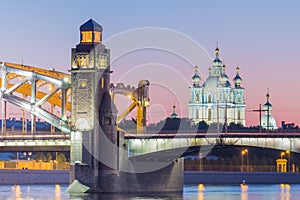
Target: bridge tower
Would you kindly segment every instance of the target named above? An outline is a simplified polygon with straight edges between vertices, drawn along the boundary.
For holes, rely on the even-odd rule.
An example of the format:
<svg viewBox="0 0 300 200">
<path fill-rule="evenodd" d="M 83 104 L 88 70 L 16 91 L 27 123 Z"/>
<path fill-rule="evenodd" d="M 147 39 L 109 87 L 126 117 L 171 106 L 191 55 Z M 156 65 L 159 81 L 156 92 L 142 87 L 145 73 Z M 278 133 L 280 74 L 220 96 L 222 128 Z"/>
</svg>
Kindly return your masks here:
<svg viewBox="0 0 300 200">
<path fill-rule="evenodd" d="M 75 179 L 91 188 L 96 188 L 101 184 L 102 176 L 105 176 L 105 173 L 112 174 L 117 167 L 116 146 L 115 148 L 117 134 L 116 127 L 116 110 L 109 93 L 110 89 L 110 51 L 102 43 L 102 27 L 93 20 L 90 19 L 80 27 L 80 42 L 76 47 L 72 49 L 71 58 L 72 96 L 71 124 L 73 128 L 71 135 L 71 163 L 73 163 L 70 175 L 71 182 Z"/>
<path fill-rule="evenodd" d="M 102 43 L 102 27 L 94 21 L 90 19 L 80 27 L 80 42 L 76 47 L 72 49 L 71 64 L 72 105 L 71 116 L 71 123 L 72 127 L 71 136 L 71 159 L 70 180 L 71 184 L 67 191 L 71 193 L 73 191 L 79 192 L 77 188 L 87 188 L 77 183 L 77 181 L 90 188 L 86 192 L 120 193 L 165 191 L 172 192 L 182 192 L 183 188 L 183 164 L 182 159 L 170 160 L 163 162 L 155 159 L 138 162 L 128 158 L 127 146 L 124 135 L 117 131 L 117 111 L 112 99 L 110 79 L 110 51 Z M 163 166 L 155 170 L 148 170 L 146 173 L 144 169 L 156 163 L 151 161 L 157 161 L 156 165 Z M 139 89 L 150 83 L 140 84 Z M 142 117 L 138 125 L 143 125 Z M 136 99 L 144 99 L 143 95 Z"/>
</svg>

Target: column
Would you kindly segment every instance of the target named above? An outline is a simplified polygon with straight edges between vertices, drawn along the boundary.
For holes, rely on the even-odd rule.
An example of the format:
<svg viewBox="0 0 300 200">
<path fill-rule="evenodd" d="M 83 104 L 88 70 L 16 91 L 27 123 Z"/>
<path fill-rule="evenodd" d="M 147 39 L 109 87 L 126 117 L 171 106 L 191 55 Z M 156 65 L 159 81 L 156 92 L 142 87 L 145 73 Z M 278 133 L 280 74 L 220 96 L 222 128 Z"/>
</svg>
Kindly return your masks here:
<svg viewBox="0 0 300 200">
<path fill-rule="evenodd" d="M 25 129 L 26 124 L 25 120 L 26 122 L 25 115 L 25 110 L 23 109 L 21 109 L 22 113 L 22 134 L 25 134 L 26 132 L 26 127 Z"/>
<path fill-rule="evenodd" d="M 2 77 L 1 75 L 2 81 L 1 94 L 2 98 L 1 97 L 2 101 L 2 133 L 3 135 L 6 131 L 6 112 L 7 106 L 6 108 L 7 103 L 6 101 L 2 99 L 5 91 L 7 86 L 7 81 L 6 77 L 7 73 L 5 68 L 3 67 L 1 71 Z"/>
<path fill-rule="evenodd" d="M 61 119 L 64 121 L 68 120 L 67 119 L 66 112 L 67 96 L 67 89 L 66 87 L 62 87 L 62 100 L 61 115 Z"/>
<path fill-rule="evenodd" d="M 2 133 L 3 135 L 6 131 L 6 117 L 7 111 L 6 113 L 7 109 L 7 102 L 4 100 L 2 100 Z"/>
<path fill-rule="evenodd" d="M 33 76 L 31 80 L 31 107 L 33 112 L 36 101 L 36 86 L 37 88 L 36 84 L 37 80 L 35 76 Z M 31 113 L 31 133 L 35 133 L 36 131 L 36 117 L 35 115 Z"/>
<path fill-rule="evenodd" d="M 55 107 L 52 103 L 50 106 L 50 112 L 53 116 L 54 114 L 54 109 Z M 55 131 L 55 127 L 51 124 L 50 125 L 50 132 L 52 135 Z"/>
</svg>

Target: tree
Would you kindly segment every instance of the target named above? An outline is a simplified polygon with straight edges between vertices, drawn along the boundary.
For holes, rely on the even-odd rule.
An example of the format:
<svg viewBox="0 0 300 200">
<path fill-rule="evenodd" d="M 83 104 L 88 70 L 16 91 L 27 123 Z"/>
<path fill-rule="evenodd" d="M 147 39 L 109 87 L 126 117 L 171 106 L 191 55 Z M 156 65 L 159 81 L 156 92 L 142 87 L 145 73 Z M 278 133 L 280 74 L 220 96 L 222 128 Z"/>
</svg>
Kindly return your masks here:
<svg viewBox="0 0 300 200">
<path fill-rule="evenodd" d="M 64 154 L 62 153 L 58 155 L 56 159 L 58 163 L 61 163 L 66 162 L 67 159 L 66 158 Z"/>
<path fill-rule="evenodd" d="M 47 159 L 43 153 L 42 152 L 39 152 L 35 153 L 35 154 L 33 159 L 38 162 L 38 161 L 42 160 L 43 162 L 47 161 Z"/>
<path fill-rule="evenodd" d="M 46 157 L 47 162 L 50 162 L 52 160 L 52 156 L 49 152 L 48 154 L 47 152 Z"/>
<path fill-rule="evenodd" d="M 198 125 L 198 131 L 201 132 L 207 132 L 207 131 L 209 127 L 209 125 L 203 120 L 199 122 Z"/>
<path fill-rule="evenodd" d="M 67 160 L 64 154 L 62 153 L 60 154 L 58 154 L 56 158 L 56 167 L 57 165 L 56 169 L 65 169 L 66 165 L 65 167 L 65 163 Z"/>
</svg>

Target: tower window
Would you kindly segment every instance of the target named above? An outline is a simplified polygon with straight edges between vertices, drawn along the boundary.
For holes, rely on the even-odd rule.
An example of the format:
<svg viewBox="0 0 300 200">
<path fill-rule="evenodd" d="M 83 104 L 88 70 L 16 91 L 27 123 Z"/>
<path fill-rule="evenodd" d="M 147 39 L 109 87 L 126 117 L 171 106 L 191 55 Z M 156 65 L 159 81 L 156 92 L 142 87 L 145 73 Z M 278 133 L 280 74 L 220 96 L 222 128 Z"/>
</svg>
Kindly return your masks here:
<svg viewBox="0 0 300 200">
<path fill-rule="evenodd" d="M 94 42 L 101 42 L 101 33 L 98 31 L 94 31 Z"/>
<path fill-rule="evenodd" d="M 100 68 L 106 68 L 107 64 L 107 57 L 103 55 L 101 55 L 100 58 Z"/>
<path fill-rule="evenodd" d="M 238 110 L 237 117 L 238 120 L 242 119 L 241 118 L 241 112 L 242 111 Z"/>
<path fill-rule="evenodd" d="M 105 84 L 104 78 L 102 76 L 101 81 L 101 87 L 104 88 Z"/>
<path fill-rule="evenodd" d="M 84 56 L 78 56 L 77 59 L 77 66 L 80 67 L 87 66 L 87 58 Z"/>
<path fill-rule="evenodd" d="M 81 34 L 82 34 L 82 38 L 81 42 L 85 43 L 86 42 L 92 42 L 92 31 L 82 31 Z"/>
</svg>

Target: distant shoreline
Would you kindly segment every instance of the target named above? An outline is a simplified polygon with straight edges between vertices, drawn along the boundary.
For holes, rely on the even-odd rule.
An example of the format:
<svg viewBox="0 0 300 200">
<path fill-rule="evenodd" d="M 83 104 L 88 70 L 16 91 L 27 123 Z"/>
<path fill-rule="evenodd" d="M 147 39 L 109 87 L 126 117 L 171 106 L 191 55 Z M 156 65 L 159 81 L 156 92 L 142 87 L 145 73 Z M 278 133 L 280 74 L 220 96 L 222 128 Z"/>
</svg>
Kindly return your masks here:
<svg viewBox="0 0 300 200">
<path fill-rule="evenodd" d="M 184 184 L 242 184 L 244 180 L 246 184 L 282 184 L 280 183 L 289 184 L 300 184 L 300 173 L 288 173 L 266 172 L 206 172 L 184 171 Z M 17 185 L 26 184 L 69 184 L 69 170 L 0 170 L 0 185 Z"/>
</svg>

